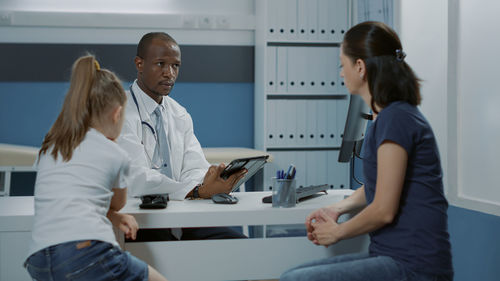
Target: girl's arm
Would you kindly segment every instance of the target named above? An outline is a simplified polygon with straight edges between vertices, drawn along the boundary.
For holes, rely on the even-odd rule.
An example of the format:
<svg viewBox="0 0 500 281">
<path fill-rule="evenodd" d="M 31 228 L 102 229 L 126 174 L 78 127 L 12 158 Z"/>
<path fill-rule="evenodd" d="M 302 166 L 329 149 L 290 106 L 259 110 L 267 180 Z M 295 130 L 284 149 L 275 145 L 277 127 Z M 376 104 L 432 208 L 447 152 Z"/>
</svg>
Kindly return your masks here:
<svg viewBox="0 0 500 281">
<path fill-rule="evenodd" d="M 138 225 L 134 217 L 128 214 L 118 213 L 124 206 L 126 202 L 127 190 L 126 188 L 113 188 L 112 190 L 114 194 L 111 200 L 110 207 L 108 211 L 107 216 L 113 225 L 118 228 L 125 233 L 126 238 L 136 240 L 136 234 L 138 229 Z"/>
<path fill-rule="evenodd" d="M 125 206 L 127 197 L 127 188 L 113 188 L 112 190 L 114 194 L 111 200 L 110 206 L 110 210 L 118 211 L 122 209 Z"/>
<path fill-rule="evenodd" d="M 374 231 L 392 222 L 399 210 L 399 206 L 407 165 L 408 155 L 405 149 L 400 145 L 390 141 L 384 141 L 379 147 L 377 151 L 377 179 L 375 196 L 373 202 L 350 220 L 341 224 L 337 224 L 336 220 L 334 220 L 324 211 L 319 213 L 320 219 L 310 223 L 314 229 L 312 235 L 317 244 L 328 245 L 338 242 L 338 241 Z"/>
</svg>

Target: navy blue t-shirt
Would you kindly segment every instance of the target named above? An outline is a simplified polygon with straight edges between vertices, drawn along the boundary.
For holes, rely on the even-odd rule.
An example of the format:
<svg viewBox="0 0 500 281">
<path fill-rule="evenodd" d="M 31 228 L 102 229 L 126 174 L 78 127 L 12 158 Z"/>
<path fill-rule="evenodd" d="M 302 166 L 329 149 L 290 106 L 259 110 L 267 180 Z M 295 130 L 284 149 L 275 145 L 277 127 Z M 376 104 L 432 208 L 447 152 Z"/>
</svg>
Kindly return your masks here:
<svg viewBox="0 0 500 281">
<path fill-rule="evenodd" d="M 398 214 L 392 223 L 380 229 L 370 233 L 371 240 L 370 249 L 370 254 L 389 256 L 395 259 L 411 270 L 432 274 L 452 276 L 453 272 L 451 258 L 451 249 L 447 227 L 447 213 L 448 203 L 444 196 L 439 153 L 434 135 L 429 124 L 418 108 L 405 102 L 393 102 L 384 108 L 378 115 L 376 119 L 367 130 L 364 145 L 363 169 L 365 182 L 365 193 L 368 204 L 372 202 L 376 191 L 377 167 L 377 150 L 382 143 L 387 140 L 396 143 L 405 149 L 408 154 L 408 161 Z"/>
</svg>

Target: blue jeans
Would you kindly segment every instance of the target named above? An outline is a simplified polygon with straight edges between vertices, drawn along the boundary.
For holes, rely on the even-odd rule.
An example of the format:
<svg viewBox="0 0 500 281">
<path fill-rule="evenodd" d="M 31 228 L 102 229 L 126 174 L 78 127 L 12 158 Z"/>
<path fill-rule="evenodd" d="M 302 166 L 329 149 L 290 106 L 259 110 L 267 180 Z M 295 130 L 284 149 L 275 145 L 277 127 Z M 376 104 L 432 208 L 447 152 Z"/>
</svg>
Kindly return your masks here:
<svg viewBox="0 0 500 281">
<path fill-rule="evenodd" d="M 312 280 L 310 281 L 365 281 L 369 280 L 374 281 L 446 281 L 451 279 L 414 272 L 405 268 L 399 263 L 390 257 L 384 256 L 371 256 L 367 253 L 363 254 L 354 254 L 342 255 L 307 263 L 291 269 L 282 274 L 280 280 L 285 281 Z"/>
<path fill-rule="evenodd" d="M 25 263 L 25 266 L 33 280 L 139 280 L 147 281 L 148 277 L 148 266 L 144 262 L 106 242 L 96 241 L 73 241 L 48 247 L 35 253 L 29 257 Z"/>
</svg>

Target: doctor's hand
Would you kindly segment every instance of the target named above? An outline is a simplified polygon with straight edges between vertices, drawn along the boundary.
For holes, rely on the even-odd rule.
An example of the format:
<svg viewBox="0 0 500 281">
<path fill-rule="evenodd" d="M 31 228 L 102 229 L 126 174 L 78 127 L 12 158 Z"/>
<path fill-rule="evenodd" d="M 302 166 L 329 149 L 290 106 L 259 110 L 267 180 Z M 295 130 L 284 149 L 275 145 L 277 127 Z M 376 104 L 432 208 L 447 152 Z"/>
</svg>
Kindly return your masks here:
<svg viewBox="0 0 500 281">
<path fill-rule="evenodd" d="M 313 235 L 314 228 L 313 223 L 316 222 L 326 222 L 325 217 L 330 218 L 336 223 L 341 213 L 336 210 L 334 206 L 330 206 L 328 207 L 324 207 L 312 212 L 312 213 L 307 216 L 305 223 L 307 234 L 308 239 L 312 241 L 315 244 L 319 245 L 318 242 Z"/>
<path fill-rule="evenodd" d="M 226 179 L 221 178 L 220 176 L 222 172 L 225 168 L 225 164 L 221 164 L 217 166 L 211 166 L 208 170 L 206 174 L 204 179 L 203 184 L 199 189 L 199 194 L 201 198 L 209 198 L 213 195 L 219 193 L 230 193 L 233 187 L 240 179 L 244 177 L 247 172 L 246 169 L 235 173 Z"/>
</svg>

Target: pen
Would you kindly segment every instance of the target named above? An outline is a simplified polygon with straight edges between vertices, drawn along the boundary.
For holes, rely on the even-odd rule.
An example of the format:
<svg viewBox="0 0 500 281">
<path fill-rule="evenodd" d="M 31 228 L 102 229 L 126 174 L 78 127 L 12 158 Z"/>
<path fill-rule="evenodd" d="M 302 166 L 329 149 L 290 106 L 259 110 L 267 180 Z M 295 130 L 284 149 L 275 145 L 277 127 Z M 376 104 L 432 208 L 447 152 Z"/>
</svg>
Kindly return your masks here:
<svg viewBox="0 0 500 281">
<path fill-rule="evenodd" d="M 289 179 L 294 179 L 296 172 L 296 168 L 293 166 L 292 170 L 288 176 Z"/>
<path fill-rule="evenodd" d="M 285 177 L 283 178 L 289 179 L 293 179 L 293 178 L 295 174 L 295 167 L 292 163 L 292 165 L 290 165 L 287 172 Z M 293 176 L 292 174 L 293 172 Z"/>
</svg>

